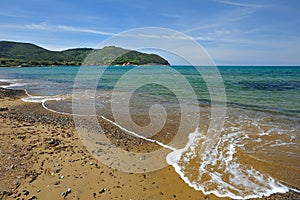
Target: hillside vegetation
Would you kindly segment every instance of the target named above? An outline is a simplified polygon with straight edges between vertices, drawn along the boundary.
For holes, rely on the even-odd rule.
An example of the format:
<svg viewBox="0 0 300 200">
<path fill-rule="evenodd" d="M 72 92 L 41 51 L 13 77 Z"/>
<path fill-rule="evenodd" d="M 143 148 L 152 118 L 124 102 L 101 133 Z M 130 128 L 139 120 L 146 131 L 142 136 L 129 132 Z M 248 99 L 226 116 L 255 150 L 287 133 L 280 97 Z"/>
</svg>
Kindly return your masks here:
<svg viewBox="0 0 300 200">
<path fill-rule="evenodd" d="M 89 65 L 129 65 L 127 64 L 136 65 L 149 65 L 153 64 L 158 65 L 169 65 L 168 61 L 159 56 L 155 54 L 147 54 L 136 51 L 125 49 L 118 47 L 113 46 L 105 47 L 101 49 L 83 48 L 78 48 L 61 51 L 51 51 L 30 43 L 24 43 L 5 41 L 0 41 L 0 67 L 23 66 L 48 66 Z"/>
</svg>

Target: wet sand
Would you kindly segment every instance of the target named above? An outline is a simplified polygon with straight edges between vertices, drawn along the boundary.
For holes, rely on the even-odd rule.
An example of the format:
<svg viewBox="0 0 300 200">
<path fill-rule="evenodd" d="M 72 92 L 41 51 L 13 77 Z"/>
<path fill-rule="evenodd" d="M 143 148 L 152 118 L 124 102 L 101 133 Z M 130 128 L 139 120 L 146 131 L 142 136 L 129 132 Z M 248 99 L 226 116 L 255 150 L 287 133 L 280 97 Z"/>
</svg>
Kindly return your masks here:
<svg viewBox="0 0 300 200">
<path fill-rule="evenodd" d="M 189 187 L 170 166 L 154 172 L 136 174 L 121 172 L 110 168 L 104 165 L 93 157 L 87 150 L 77 135 L 72 117 L 67 116 L 50 112 L 44 109 L 40 104 L 26 103 L 22 102 L 21 97 L 25 96 L 24 92 L 2 89 L 0 89 L 0 185 L 0 199 L 181 199 L 221 199 L 213 195 L 206 195 Z M 290 192 L 285 194 L 276 194 L 264 199 L 300 199 L 300 195 L 294 192 Z M 113 125 L 107 123 L 105 131 L 109 134 L 117 129 Z M 134 149 L 137 142 L 128 142 L 127 148 Z"/>
</svg>

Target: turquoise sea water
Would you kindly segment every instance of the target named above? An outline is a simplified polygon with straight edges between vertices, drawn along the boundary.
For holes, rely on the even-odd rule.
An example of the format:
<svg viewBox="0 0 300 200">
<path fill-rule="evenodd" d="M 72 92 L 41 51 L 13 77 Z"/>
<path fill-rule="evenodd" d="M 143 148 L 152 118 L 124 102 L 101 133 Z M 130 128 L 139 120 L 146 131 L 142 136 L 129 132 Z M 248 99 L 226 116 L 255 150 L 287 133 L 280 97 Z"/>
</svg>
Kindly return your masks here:
<svg viewBox="0 0 300 200">
<path fill-rule="evenodd" d="M 261 110 L 281 113 L 286 115 L 299 117 L 300 109 L 300 67 L 294 66 L 291 67 L 285 66 L 220 66 L 218 68 L 224 82 L 226 93 L 228 106 L 239 107 L 256 110 Z M 13 80 L 18 83 L 14 88 L 26 88 L 30 94 L 53 96 L 51 95 L 72 94 L 74 81 L 79 67 L 73 67 L 67 66 L 65 67 L 41 67 L 19 68 L 0 68 L 0 79 L 8 80 Z M 209 103 L 210 99 L 209 93 L 203 80 L 195 68 L 191 66 L 171 66 L 188 80 L 195 91 L 200 103 Z M 125 66 L 127 67 L 111 67 L 104 69 L 104 67 L 90 67 L 89 71 L 92 75 L 102 73 L 104 73 L 98 85 L 98 89 L 111 90 L 123 74 L 135 67 Z M 139 71 L 134 78 L 147 78 L 147 76 L 170 76 L 169 71 L 164 73 L 163 67 L 155 66 L 151 67 L 139 67 Z M 139 90 L 145 92 L 151 92 L 155 94 L 165 94 L 166 98 L 169 93 L 161 87 L 149 85 Z M 93 80 L 87 74 L 86 81 L 87 86 Z"/>
<path fill-rule="evenodd" d="M 180 176 L 189 186 L 206 194 L 214 194 L 220 197 L 229 197 L 235 199 L 252 198 L 266 196 L 279 192 L 283 193 L 295 188 L 299 189 L 300 172 L 300 66 L 219 66 L 215 71 L 208 67 L 178 66 L 133 66 L 117 67 L 91 66 L 82 68 L 74 66 L 56 67 L 0 68 L 0 81 L 11 82 L 10 86 L 3 86 L 14 89 L 25 89 L 30 96 L 23 101 L 42 102 L 45 108 L 62 113 L 72 113 L 71 93 L 74 99 L 82 99 L 80 106 L 84 112 L 90 112 L 83 107 L 94 101 L 98 116 L 110 118 L 112 124 L 141 135 L 141 132 L 114 119 L 108 111 L 113 103 L 126 102 L 126 97 L 131 96 L 128 107 L 133 107 L 129 114 L 138 115 L 147 115 L 151 112 L 158 122 L 163 122 L 155 109 L 149 112 L 151 105 L 162 104 L 167 113 L 176 116 L 180 112 L 179 107 L 185 104 L 191 105 L 194 110 L 196 103 L 204 110 L 204 116 L 209 118 L 209 114 L 205 115 L 210 105 L 222 105 L 227 107 L 226 119 L 221 131 L 213 139 L 215 143 L 213 147 L 205 146 L 209 132 L 214 133 L 214 127 L 206 126 L 205 121 L 193 132 L 184 133 L 183 145 L 173 146 L 161 144 L 162 148 L 172 150 L 162 160 L 172 166 Z M 116 111 L 126 112 L 122 103 Z M 143 162 L 150 160 L 147 156 L 143 156 Z M 110 100 L 114 91 L 117 98 Z M 193 111 L 188 113 L 190 118 L 194 116 Z M 178 125 L 178 121 L 174 120 L 172 125 Z M 142 139 L 149 140 L 146 136 L 142 134 Z M 224 86 L 225 96 L 221 93 Z M 193 124 L 183 123 L 188 126 Z"/>
</svg>

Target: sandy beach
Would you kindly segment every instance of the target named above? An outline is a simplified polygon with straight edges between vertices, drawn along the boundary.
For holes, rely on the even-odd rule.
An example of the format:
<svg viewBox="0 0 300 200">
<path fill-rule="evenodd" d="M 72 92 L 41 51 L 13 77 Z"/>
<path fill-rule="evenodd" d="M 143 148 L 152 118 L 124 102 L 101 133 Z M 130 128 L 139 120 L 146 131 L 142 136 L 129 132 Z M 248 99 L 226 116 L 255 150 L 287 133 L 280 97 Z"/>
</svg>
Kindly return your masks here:
<svg viewBox="0 0 300 200">
<path fill-rule="evenodd" d="M 28 103 L 23 102 L 20 98 L 26 95 L 23 91 L 0 89 L 0 195 L 0 199 L 119 199 L 221 199 L 213 195 L 206 195 L 189 187 L 179 176 L 170 165 L 160 170 L 153 172 L 138 174 L 121 172 L 110 168 L 104 165 L 92 156 L 81 142 L 76 132 L 72 117 L 51 112 L 44 109 L 40 104 Z M 293 192 L 289 192 L 284 194 L 276 194 L 263 199 L 300 199 L 300 194 Z M 117 129 L 108 123 L 106 127 L 108 132 Z M 128 148 L 134 148 L 134 146 L 128 146 Z"/>
</svg>

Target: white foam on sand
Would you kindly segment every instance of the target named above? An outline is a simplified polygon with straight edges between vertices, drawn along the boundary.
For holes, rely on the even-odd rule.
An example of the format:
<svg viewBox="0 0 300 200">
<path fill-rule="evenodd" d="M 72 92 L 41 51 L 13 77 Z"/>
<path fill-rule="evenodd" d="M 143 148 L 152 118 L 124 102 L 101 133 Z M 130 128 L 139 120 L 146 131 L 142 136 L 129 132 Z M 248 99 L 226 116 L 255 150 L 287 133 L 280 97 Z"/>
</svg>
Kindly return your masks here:
<svg viewBox="0 0 300 200">
<path fill-rule="evenodd" d="M 7 85 L 1 85 L 0 87 L 3 88 L 7 89 L 12 88 L 25 86 L 27 84 L 20 82 L 23 80 L 17 79 L 0 79 L 0 82 L 10 83 Z"/>
<path fill-rule="evenodd" d="M 27 102 L 37 103 L 41 103 L 44 108 L 52 112 L 63 114 L 68 114 L 70 113 L 65 113 L 53 110 L 48 108 L 45 104 L 48 101 L 59 101 L 64 99 L 67 98 L 68 95 L 63 96 L 59 95 L 55 96 L 34 96 L 28 93 L 28 91 L 22 86 L 26 86 L 26 82 L 25 84 L 22 79 L 0 79 L 0 82 L 4 82 L 9 83 L 8 85 L 4 85 L 0 86 L 1 87 L 7 89 L 18 89 L 22 90 L 26 93 L 27 97 L 22 98 L 22 101 Z"/>
<path fill-rule="evenodd" d="M 188 185 L 196 190 L 202 191 L 205 195 L 214 194 L 219 197 L 229 197 L 233 199 L 237 199 L 260 198 L 264 196 L 269 196 L 275 193 L 285 193 L 291 190 L 299 192 L 280 183 L 274 179 L 258 171 L 252 167 L 242 165 L 235 156 L 236 149 L 240 144 L 240 140 L 237 139 L 241 137 L 247 138 L 247 135 L 242 136 L 243 132 L 235 132 L 222 137 L 217 144 L 211 149 L 207 148 L 203 153 L 199 153 L 199 146 L 203 145 L 204 141 L 207 139 L 203 133 L 197 128 L 195 131 L 189 134 L 189 140 L 185 147 L 181 149 L 175 150 L 167 155 L 166 159 L 168 164 L 172 165 L 175 170 Z M 193 161 L 193 166 L 190 166 L 190 161 Z"/>
</svg>

